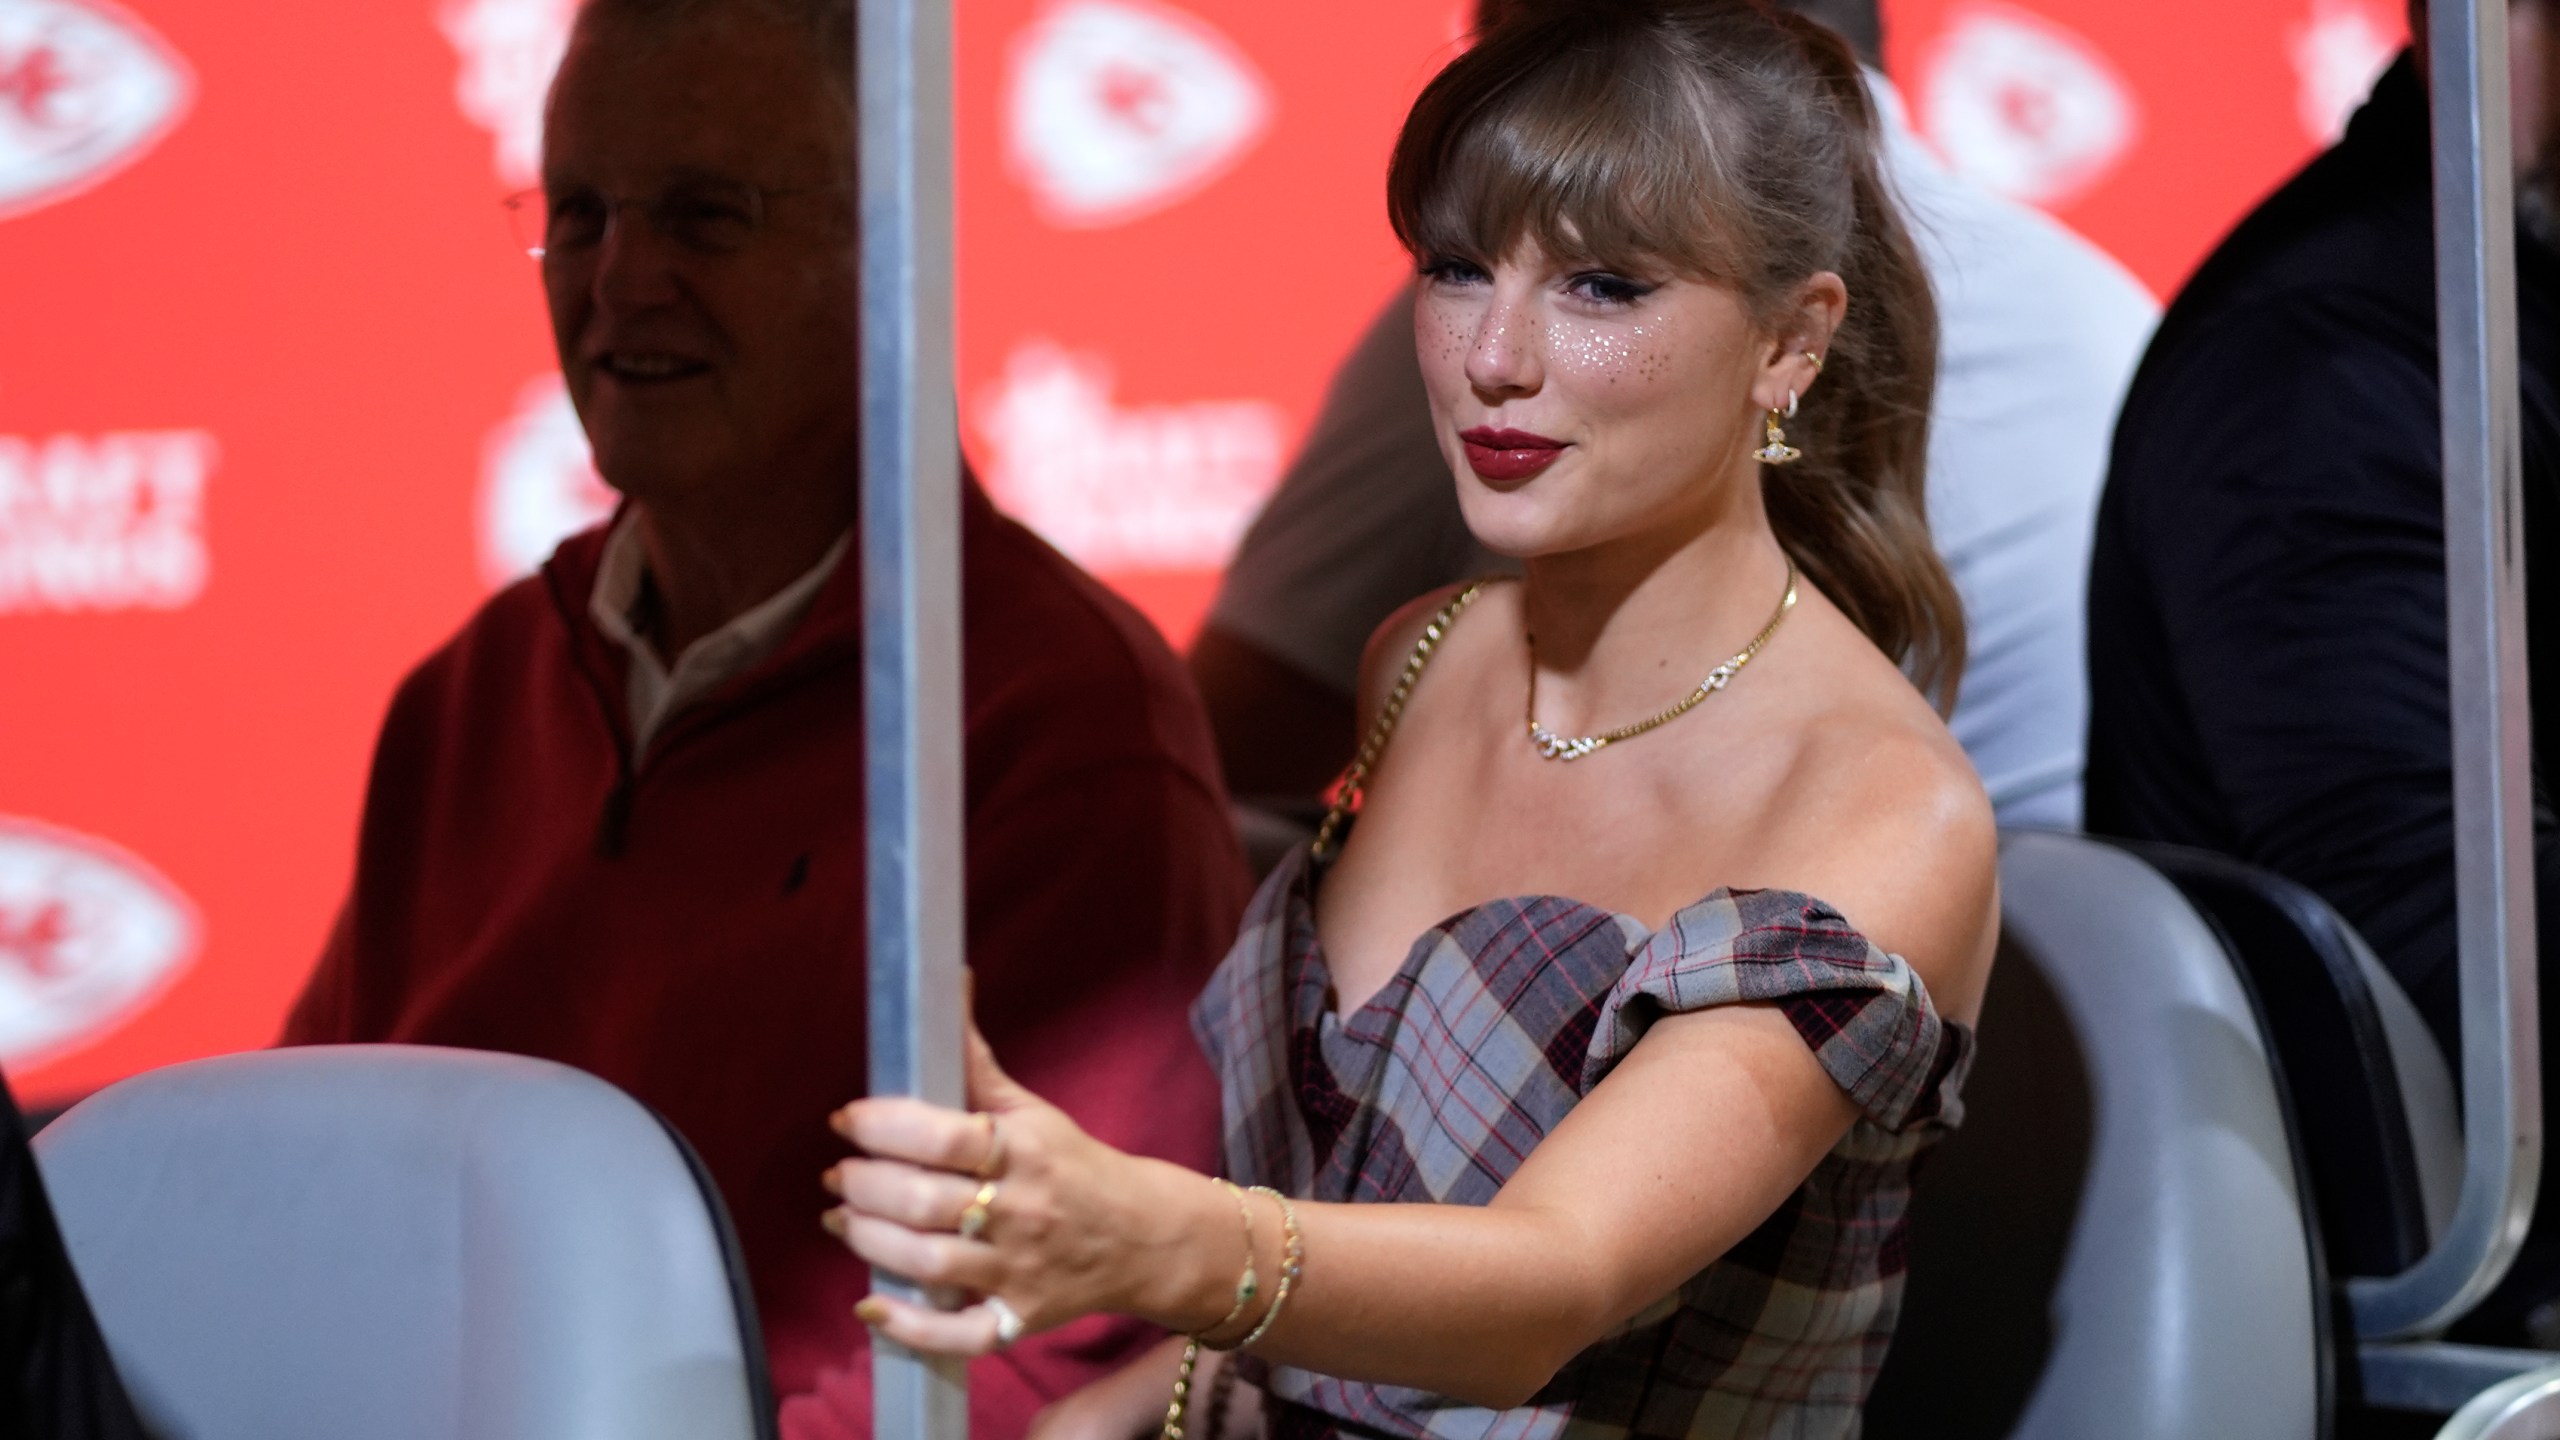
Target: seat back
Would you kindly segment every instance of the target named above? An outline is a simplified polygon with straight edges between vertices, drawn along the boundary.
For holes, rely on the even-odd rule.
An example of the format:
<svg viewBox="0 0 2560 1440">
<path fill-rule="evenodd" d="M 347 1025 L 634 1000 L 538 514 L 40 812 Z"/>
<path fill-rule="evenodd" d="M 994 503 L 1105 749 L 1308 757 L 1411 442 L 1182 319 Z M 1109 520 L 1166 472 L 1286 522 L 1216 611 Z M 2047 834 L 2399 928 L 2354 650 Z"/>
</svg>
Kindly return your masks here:
<svg viewBox="0 0 2560 1440">
<path fill-rule="evenodd" d="M 722 1207 L 680 1140 L 641 1105 L 603 1081 L 561 1065 L 521 1057 L 415 1047 L 348 1045 L 229 1056 L 146 1073 L 93 1095 L 44 1130 L 35 1147 L 70 1250 L 123 1376 L 157 1429 L 188 1440 L 744 1440 L 772 1435 L 773 1409 L 751 1305 Z"/>
<path fill-rule="evenodd" d="M 2292 1095 L 2328 1263 L 2336 1276 L 2400 1274 L 2425 1256 L 2458 1199 L 2463 1160 L 2460 1119 L 2450 1068 L 2414 1007 L 2355 931 L 2322 898 L 2294 882 L 2215 853 L 2161 844 L 2115 841 L 2161 871 L 2219 928 L 2258 999 L 2281 1071 Z"/>
<path fill-rule="evenodd" d="M 1956 1440 L 2181 1440 L 2209 1434 L 2304 1440 L 2326 1434 L 2329 1398 L 2324 1290 L 2285 1114 L 2256 1014 L 2215 933 L 2168 881 L 2132 855 L 2076 836 L 2018 832 L 2002 840 L 2003 938 L 1983 1012 L 1963 1127 L 1930 1159 L 1917 1187 L 1904 1314 L 1868 1410 L 1868 1435 Z"/>
</svg>

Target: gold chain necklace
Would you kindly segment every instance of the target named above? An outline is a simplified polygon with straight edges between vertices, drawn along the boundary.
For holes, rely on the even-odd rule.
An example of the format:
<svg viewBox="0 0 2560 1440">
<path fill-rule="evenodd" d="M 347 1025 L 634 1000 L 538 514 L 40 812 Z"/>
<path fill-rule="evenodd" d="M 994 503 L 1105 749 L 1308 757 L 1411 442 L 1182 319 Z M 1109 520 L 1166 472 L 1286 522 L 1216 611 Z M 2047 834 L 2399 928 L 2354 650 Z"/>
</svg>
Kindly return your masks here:
<svg viewBox="0 0 2560 1440">
<path fill-rule="evenodd" d="M 1568 737 L 1549 730 L 1536 720 L 1536 673 L 1534 633 L 1527 635 L 1530 658 L 1526 722 L 1529 738 L 1543 759 L 1562 761 L 1578 760 L 1609 745 L 1654 730 L 1689 712 L 1722 688 L 1765 646 L 1797 601 L 1797 569 L 1790 558 L 1784 594 L 1771 618 L 1747 647 L 1713 669 L 1697 687 L 1680 702 L 1642 721 L 1598 734 Z"/>
</svg>

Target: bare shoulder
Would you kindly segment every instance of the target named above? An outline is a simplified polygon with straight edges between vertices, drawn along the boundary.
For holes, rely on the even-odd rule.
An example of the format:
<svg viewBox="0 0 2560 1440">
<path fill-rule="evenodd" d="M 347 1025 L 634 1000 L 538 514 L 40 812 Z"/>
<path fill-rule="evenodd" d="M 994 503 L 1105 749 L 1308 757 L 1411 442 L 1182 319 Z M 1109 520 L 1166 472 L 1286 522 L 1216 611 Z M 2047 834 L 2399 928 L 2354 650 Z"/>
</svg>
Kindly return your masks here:
<svg viewBox="0 0 2560 1440">
<path fill-rule="evenodd" d="M 1969 1018 L 1977 1006 L 1997 934 L 1997 831 L 1988 799 L 1969 761 L 1929 704 L 1878 656 L 1884 675 L 1844 676 L 1802 717 L 1781 791 L 1781 810 L 1770 825 L 1771 861 L 1797 887 L 1833 905 L 1876 944 L 1912 963 L 1949 1013 Z"/>
<path fill-rule="evenodd" d="M 1435 589 L 1405 604 L 1387 618 L 1371 636 L 1363 652 L 1357 701 L 1359 723 L 1364 732 L 1372 725 L 1434 620 L 1458 595 L 1481 583 L 1487 590 L 1470 609 L 1479 608 L 1510 587 L 1470 580 Z"/>
</svg>

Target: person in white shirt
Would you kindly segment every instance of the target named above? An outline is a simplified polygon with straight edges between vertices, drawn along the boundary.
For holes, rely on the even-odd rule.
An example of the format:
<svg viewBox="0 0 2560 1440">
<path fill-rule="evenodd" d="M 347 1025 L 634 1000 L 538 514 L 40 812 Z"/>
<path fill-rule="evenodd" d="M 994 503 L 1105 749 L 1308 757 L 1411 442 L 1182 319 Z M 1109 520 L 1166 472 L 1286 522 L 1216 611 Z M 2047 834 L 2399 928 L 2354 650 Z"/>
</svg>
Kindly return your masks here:
<svg viewBox="0 0 2560 1440">
<path fill-rule="evenodd" d="M 2117 262 L 2052 219 L 1956 177 L 1913 131 L 1896 87 L 1877 69 L 1881 35 L 1875 0 L 1784 0 L 1790 8 L 1839 30 L 1864 59 L 1886 133 L 1886 167 L 1938 294 L 1943 335 L 1930 441 L 1927 499 L 1931 529 L 1965 604 L 1970 650 L 1950 728 L 1977 767 L 2002 825 L 2078 828 L 2087 707 L 2083 652 L 2085 585 L 2095 509 L 2118 403 L 2160 313 L 2156 299 Z M 1189 659 L 1209 705 L 1231 791 L 1254 806 L 1285 812 L 1309 804 L 1352 756 L 1354 691 L 1362 649 L 1377 624 L 1413 596 L 1469 576 L 1517 569 L 1473 543 L 1459 515 L 1455 485 L 1433 435 L 1414 345 L 1410 286 L 1387 305 L 1337 373 L 1304 447 L 1243 542 Z M 1486 0 L 1480 27 L 1523 1 Z"/>
</svg>

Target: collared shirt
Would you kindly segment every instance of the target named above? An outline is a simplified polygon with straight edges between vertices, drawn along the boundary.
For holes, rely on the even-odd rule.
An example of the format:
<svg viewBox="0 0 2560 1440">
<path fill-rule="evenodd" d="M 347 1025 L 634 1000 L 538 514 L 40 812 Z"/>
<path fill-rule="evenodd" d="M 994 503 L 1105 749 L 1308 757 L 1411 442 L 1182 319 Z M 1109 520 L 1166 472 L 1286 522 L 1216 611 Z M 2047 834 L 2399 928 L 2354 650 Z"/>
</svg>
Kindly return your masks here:
<svg viewBox="0 0 2560 1440">
<path fill-rule="evenodd" d="M 850 530 L 838 537 L 813 568 L 770 597 L 688 645 L 669 668 L 638 626 L 637 616 L 648 586 L 647 561 L 636 512 L 625 512 L 608 536 L 590 601 L 590 615 L 602 633 L 629 654 L 626 699 L 634 766 L 644 759 L 652 739 L 675 714 L 775 652 L 809 610 L 849 546 Z"/>
<path fill-rule="evenodd" d="M 2048 216 L 1993 195 L 1947 170 L 1913 131 L 1891 82 L 1868 71 L 1883 134 L 1883 165 L 1938 295 L 1941 343 L 1927 464 L 1929 527 L 1965 606 L 1970 654 L 1950 727 L 1977 769 L 2003 825 L 2077 826 L 2087 701 L 2082 659 L 2089 537 L 2117 405 L 2160 312 L 2156 300 L 2125 268 Z M 1303 448 L 1246 536 L 1216 600 L 1211 623 L 1349 695 L 1354 691 L 1367 637 L 1403 602 L 1450 582 L 1519 568 L 1479 547 L 1466 529 L 1416 361 L 1410 289 L 1389 304 L 1337 373 Z"/>
</svg>

